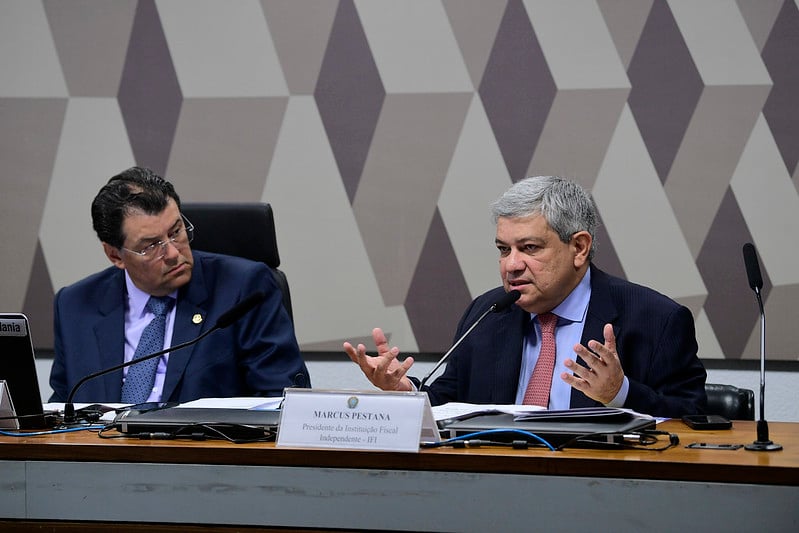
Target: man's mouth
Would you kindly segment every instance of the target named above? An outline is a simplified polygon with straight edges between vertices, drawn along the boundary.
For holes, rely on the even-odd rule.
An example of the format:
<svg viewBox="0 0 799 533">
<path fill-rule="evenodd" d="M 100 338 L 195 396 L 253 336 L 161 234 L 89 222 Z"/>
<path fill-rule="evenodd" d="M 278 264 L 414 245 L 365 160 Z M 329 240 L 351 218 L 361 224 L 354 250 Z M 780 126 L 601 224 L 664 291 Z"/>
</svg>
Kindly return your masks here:
<svg viewBox="0 0 799 533">
<path fill-rule="evenodd" d="M 184 262 L 177 265 L 171 269 L 166 272 L 166 275 L 170 275 L 174 274 L 179 273 L 185 270 L 189 267 L 189 263 L 188 262 Z"/>
</svg>

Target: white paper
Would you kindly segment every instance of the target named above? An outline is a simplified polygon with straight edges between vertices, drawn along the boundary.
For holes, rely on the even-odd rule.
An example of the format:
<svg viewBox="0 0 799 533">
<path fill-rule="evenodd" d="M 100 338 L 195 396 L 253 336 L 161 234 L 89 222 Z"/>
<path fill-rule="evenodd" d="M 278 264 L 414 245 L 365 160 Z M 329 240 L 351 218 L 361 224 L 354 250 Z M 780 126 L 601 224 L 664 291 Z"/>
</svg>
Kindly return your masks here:
<svg viewBox="0 0 799 533">
<path fill-rule="evenodd" d="M 548 410 L 540 406 L 528 405 L 500 404 L 476 404 L 451 402 L 432 408 L 436 421 L 453 420 L 467 418 L 473 415 L 503 413 L 514 415 L 515 420 L 521 421 L 526 420 L 574 418 L 606 417 L 625 413 L 635 417 L 652 418 L 651 416 L 639 413 L 632 410 L 623 408 L 595 407 L 579 408 L 564 410 Z"/>
<path fill-rule="evenodd" d="M 543 407 L 532 405 L 494 404 L 478 404 L 455 402 L 450 402 L 445 404 L 432 407 L 433 415 L 437 421 L 456 419 L 476 414 L 503 413 L 515 415 L 514 416 L 532 412 L 546 411 Z"/>
<path fill-rule="evenodd" d="M 175 408 L 217 408 L 267 410 L 279 409 L 283 401 L 283 397 L 233 397 L 231 398 L 204 398 L 180 404 Z"/>
</svg>

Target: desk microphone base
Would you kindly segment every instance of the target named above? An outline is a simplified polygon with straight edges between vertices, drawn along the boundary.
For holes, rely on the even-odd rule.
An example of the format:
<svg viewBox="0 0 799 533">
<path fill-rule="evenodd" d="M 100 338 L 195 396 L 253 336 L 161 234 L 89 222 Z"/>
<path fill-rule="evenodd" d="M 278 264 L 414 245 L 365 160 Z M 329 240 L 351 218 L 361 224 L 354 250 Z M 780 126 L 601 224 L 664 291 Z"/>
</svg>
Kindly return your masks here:
<svg viewBox="0 0 799 533">
<path fill-rule="evenodd" d="M 769 440 L 765 441 L 754 441 L 753 443 L 745 445 L 745 449 L 751 451 L 777 451 L 783 449 L 782 445 L 774 443 Z"/>
<path fill-rule="evenodd" d="M 774 443 L 770 440 L 769 435 L 768 423 L 763 416 L 762 409 L 763 396 L 761 388 L 761 418 L 757 422 L 757 427 L 756 440 L 752 443 L 745 446 L 745 450 L 756 451 L 777 451 L 782 449 L 782 446 Z"/>
</svg>

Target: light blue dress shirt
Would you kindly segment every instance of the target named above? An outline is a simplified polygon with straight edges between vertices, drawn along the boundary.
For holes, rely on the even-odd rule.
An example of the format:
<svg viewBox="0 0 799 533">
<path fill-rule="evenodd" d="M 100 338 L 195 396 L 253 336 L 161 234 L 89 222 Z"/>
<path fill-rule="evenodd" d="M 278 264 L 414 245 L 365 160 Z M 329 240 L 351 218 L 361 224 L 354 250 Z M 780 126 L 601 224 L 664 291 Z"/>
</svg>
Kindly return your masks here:
<svg viewBox="0 0 799 533">
<path fill-rule="evenodd" d="M 556 359 L 554 367 L 550 396 L 549 410 L 564 410 L 570 408 L 571 387 L 559 377 L 562 372 L 571 372 L 564 364 L 565 359 L 570 358 L 576 361 L 576 356 L 573 347 L 581 341 L 591 294 L 591 274 L 589 269 L 578 285 L 563 302 L 550 312 L 559 316 L 555 333 L 556 343 Z M 537 361 L 540 350 L 541 328 L 536 316 L 532 314 L 535 335 L 531 333 L 526 336 L 523 349 L 523 356 L 515 403 L 522 404 L 527 386 Z M 623 407 L 630 386 L 625 375 L 622 387 L 614 400 L 606 405 L 610 407 Z M 602 343 L 604 339 L 596 339 Z"/>
</svg>

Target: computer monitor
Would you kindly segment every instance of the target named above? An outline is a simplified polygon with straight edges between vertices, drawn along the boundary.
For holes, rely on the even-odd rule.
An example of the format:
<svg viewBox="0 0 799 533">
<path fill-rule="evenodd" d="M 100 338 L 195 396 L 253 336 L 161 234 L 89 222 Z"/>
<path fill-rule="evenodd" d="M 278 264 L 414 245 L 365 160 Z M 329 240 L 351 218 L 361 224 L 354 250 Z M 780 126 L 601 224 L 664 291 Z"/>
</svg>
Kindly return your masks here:
<svg viewBox="0 0 799 533">
<path fill-rule="evenodd" d="M 29 322 L 27 317 L 21 313 L 0 313 L 0 380 L 5 380 L 14 414 L 17 418 L 19 429 L 41 429 L 46 427 L 36 369 L 34 353 Z"/>
</svg>

